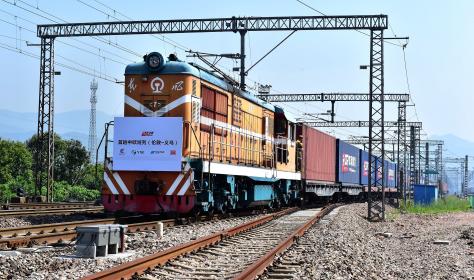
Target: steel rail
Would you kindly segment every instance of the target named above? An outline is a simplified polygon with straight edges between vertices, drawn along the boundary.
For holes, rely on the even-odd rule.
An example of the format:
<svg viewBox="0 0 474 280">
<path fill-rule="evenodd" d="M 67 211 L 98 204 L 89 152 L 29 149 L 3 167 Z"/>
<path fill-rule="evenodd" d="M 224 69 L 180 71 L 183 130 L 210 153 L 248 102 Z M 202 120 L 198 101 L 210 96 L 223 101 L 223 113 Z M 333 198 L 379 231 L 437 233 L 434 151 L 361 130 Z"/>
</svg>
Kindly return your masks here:
<svg viewBox="0 0 474 280">
<path fill-rule="evenodd" d="M 175 219 L 157 220 L 136 223 L 132 223 L 125 221 L 121 221 L 114 218 L 110 218 L 106 219 L 99 219 L 47 224 L 36 225 L 21 227 L 0 229 L 0 248 L 17 248 L 40 244 L 55 244 L 63 242 L 75 240 L 76 236 L 75 228 L 79 226 L 99 224 L 108 224 L 119 223 L 127 225 L 127 233 L 133 233 L 145 231 L 154 231 L 158 230 L 158 223 L 161 222 L 165 228 L 181 224 L 182 222 Z M 201 222 L 209 221 L 222 218 L 222 215 L 214 215 L 210 217 L 206 216 L 199 216 L 196 221 Z M 123 217 L 124 220 L 132 219 L 135 217 L 131 216 L 129 217 Z M 244 212 L 242 216 L 248 214 Z"/>
<path fill-rule="evenodd" d="M 0 228 L 0 238 L 5 238 L 16 237 L 26 235 L 42 234 L 47 233 L 59 232 L 63 232 L 73 230 L 78 226 L 87 225 L 102 224 L 106 224 L 113 223 L 117 220 L 114 217 L 109 219 L 104 219 L 88 220 L 78 221 L 59 223 L 43 224 L 28 226 L 19 227 L 11 228 Z"/>
<path fill-rule="evenodd" d="M 249 230 L 266 223 L 274 219 L 292 212 L 296 211 L 296 208 L 290 208 L 276 213 L 270 214 L 263 217 L 226 230 L 221 231 L 168 249 L 156 253 L 142 258 L 137 259 L 103 271 L 82 278 L 83 280 L 104 279 L 129 279 L 133 276 L 143 274 L 144 272 L 157 266 L 164 265 L 170 260 L 177 257 L 209 246 L 217 243 L 227 238 Z"/>
<path fill-rule="evenodd" d="M 0 229 L 0 248 L 15 248 L 24 247 L 41 244 L 55 244 L 72 241 L 76 240 L 77 234 L 75 229 L 79 226 L 99 224 L 112 224 L 118 221 L 115 219 L 98 219 L 96 220 L 80 221 L 42 225 L 38 225 L 27 227 L 12 228 Z M 164 227 L 174 226 L 177 221 L 173 219 L 166 220 L 161 220 L 146 222 L 126 224 L 127 226 L 127 233 L 134 233 L 144 231 L 153 231 L 158 229 L 158 222 L 162 222 Z"/>
<path fill-rule="evenodd" d="M 254 279 L 265 271 L 267 267 L 271 265 L 276 256 L 286 250 L 296 242 L 299 237 L 303 235 L 306 231 L 323 217 L 335 208 L 341 205 L 339 204 L 333 204 L 322 209 L 317 215 L 301 226 L 296 230 L 289 236 L 275 247 L 269 252 L 256 261 L 239 274 L 232 279 L 237 280 L 247 280 Z"/>
<path fill-rule="evenodd" d="M 34 209 L 65 208 L 87 208 L 92 207 L 94 206 L 94 202 L 83 202 L 79 203 L 15 203 L 3 204 L 3 209 L 19 210 L 20 209 Z"/>
<path fill-rule="evenodd" d="M 0 217 L 7 217 L 26 216 L 49 215 L 71 214 L 82 213 L 92 213 L 103 212 L 104 209 L 103 206 L 93 206 L 95 207 L 81 208 L 57 208 L 42 210 L 35 209 L 35 210 L 30 209 L 16 210 L 0 210 Z"/>
</svg>

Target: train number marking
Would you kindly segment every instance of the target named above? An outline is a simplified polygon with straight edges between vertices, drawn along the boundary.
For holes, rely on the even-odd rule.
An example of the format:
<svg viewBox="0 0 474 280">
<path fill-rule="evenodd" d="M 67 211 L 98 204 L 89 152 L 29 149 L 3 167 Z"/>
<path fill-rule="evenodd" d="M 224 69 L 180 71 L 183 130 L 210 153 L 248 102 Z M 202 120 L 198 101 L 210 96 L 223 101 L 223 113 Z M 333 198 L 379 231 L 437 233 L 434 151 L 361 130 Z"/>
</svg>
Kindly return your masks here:
<svg viewBox="0 0 474 280">
<path fill-rule="evenodd" d="M 132 78 L 129 80 L 128 89 L 129 87 L 129 92 L 132 93 L 134 92 L 136 88 L 135 80 L 136 79 Z"/>
<path fill-rule="evenodd" d="M 180 91 L 183 90 L 183 86 L 184 82 L 183 81 L 179 81 L 177 82 L 173 85 L 172 90 L 176 91 Z"/>
<path fill-rule="evenodd" d="M 162 79 L 160 77 L 156 77 L 151 81 L 150 85 L 152 90 L 152 93 L 161 93 L 164 87 L 164 83 Z"/>
</svg>

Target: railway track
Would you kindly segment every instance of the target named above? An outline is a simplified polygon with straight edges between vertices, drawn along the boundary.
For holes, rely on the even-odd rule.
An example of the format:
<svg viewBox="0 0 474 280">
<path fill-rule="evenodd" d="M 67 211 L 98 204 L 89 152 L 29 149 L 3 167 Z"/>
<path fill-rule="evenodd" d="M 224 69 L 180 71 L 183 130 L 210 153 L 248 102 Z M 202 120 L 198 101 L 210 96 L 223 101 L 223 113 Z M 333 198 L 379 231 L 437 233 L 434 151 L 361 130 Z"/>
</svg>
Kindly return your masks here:
<svg viewBox="0 0 474 280">
<path fill-rule="evenodd" d="M 31 246 L 36 245 L 59 244 L 74 241 L 77 235 L 75 230 L 77 226 L 82 226 L 102 224 L 109 224 L 118 223 L 127 225 L 127 233 L 133 233 L 143 231 L 153 231 L 158 229 L 158 222 L 162 222 L 164 228 L 183 224 L 184 225 L 190 222 L 189 220 L 175 219 L 156 220 L 131 223 L 144 218 L 141 216 L 128 216 L 123 217 L 118 220 L 114 218 L 87 220 L 60 223 L 44 224 L 28 226 L 12 228 L 0 228 L 0 249 L 11 249 Z M 219 219 L 224 217 L 218 215 L 214 215 L 211 217 L 205 216 L 201 216 L 196 219 L 199 222 Z M 243 213 L 244 216 L 249 213 Z"/>
<path fill-rule="evenodd" d="M 60 223 L 46 224 L 22 227 L 0 229 L 0 248 L 17 248 L 43 244 L 55 244 L 74 241 L 77 235 L 75 229 L 79 226 L 83 226 L 101 224 L 110 224 L 117 223 L 117 219 L 112 218 L 108 219 L 100 219 L 79 221 Z M 172 219 L 167 220 L 153 221 L 137 223 L 124 223 L 128 225 L 127 232 L 130 233 L 144 231 L 158 230 L 158 222 L 162 222 L 164 227 L 174 226 L 176 224 L 176 220 Z"/>
<path fill-rule="evenodd" d="M 252 279 L 264 272 L 267 266 L 271 264 L 275 256 L 290 247 L 296 238 L 302 234 L 323 216 L 338 205 L 333 205 L 322 209 L 302 210 L 290 209 L 267 215 L 231 229 L 221 231 L 168 249 L 112 268 L 83 278 L 84 280 L 101 279 L 128 279 L 146 272 L 154 277 L 168 279 Z"/>
<path fill-rule="evenodd" d="M 88 208 L 94 206 L 94 202 L 65 202 L 63 203 L 11 203 L 2 205 L 2 209 L 7 210 L 32 209 L 47 209 L 76 208 Z"/>
<path fill-rule="evenodd" d="M 36 209 L 24 209 L 4 210 L 0 210 L 0 217 L 10 217 L 27 216 L 50 215 L 72 214 L 89 213 L 96 213 L 103 212 L 104 210 L 103 206 L 91 206 L 87 207 L 63 208 Z"/>
</svg>

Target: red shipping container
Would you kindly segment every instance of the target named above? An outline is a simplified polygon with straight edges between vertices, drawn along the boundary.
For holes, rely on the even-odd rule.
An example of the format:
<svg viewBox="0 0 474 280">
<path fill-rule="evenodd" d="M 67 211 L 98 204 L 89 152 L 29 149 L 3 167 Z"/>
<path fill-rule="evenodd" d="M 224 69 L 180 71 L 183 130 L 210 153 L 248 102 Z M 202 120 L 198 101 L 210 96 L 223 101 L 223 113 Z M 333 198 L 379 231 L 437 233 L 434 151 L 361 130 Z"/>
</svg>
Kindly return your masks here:
<svg viewBox="0 0 474 280">
<path fill-rule="evenodd" d="M 303 172 L 302 177 L 307 180 L 330 182 L 335 182 L 336 178 L 336 138 L 310 127 L 303 125 L 303 147 L 304 151 L 303 158 Z"/>
</svg>

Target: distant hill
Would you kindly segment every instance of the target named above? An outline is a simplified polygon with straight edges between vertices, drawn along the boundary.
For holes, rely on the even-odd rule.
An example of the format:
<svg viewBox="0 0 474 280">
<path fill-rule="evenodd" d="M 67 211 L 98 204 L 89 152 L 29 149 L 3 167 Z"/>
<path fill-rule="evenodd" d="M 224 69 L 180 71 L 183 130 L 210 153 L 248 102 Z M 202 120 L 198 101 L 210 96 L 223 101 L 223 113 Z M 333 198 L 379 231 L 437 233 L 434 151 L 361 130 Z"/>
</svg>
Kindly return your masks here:
<svg viewBox="0 0 474 280">
<path fill-rule="evenodd" d="M 0 137 L 6 139 L 21 141 L 24 141 L 28 139 L 37 132 L 37 113 L 30 112 L 24 113 L 0 109 Z M 89 124 L 89 110 L 78 110 L 55 114 L 54 123 L 55 132 L 59 134 L 62 137 L 68 139 L 76 139 L 82 142 L 86 148 L 88 144 Z M 104 132 L 104 124 L 109 121 L 113 120 L 113 116 L 97 110 L 96 117 L 97 134 L 99 141 Z"/>
<path fill-rule="evenodd" d="M 430 137 L 430 139 L 443 140 L 445 144 L 444 147 L 443 158 L 452 157 L 460 157 L 464 158 L 465 155 L 474 156 L 474 142 L 469 141 L 452 134 L 448 134 L 444 135 L 434 135 Z M 461 180 L 460 175 L 457 179 L 455 175 L 451 175 L 451 176 L 447 178 L 447 181 L 450 193 L 459 193 L 461 189 Z M 469 185 L 470 189 L 474 192 L 474 176 L 470 175 Z M 471 158 L 469 165 L 469 169 L 471 174 L 473 174 L 474 167 L 474 163 Z M 451 164 L 448 166 L 455 167 L 456 165 Z"/>
<path fill-rule="evenodd" d="M 445 156 L 454 157 L 454 156 L 459 157 L 463 157 L 466 155 L 474 156 L 474 142 L 469 141 L 452 134 L 448 134 L 444 135 L 434 135 L 430 137 L 430 139 L 443 140 L 445 144 L 444 148 L 448 150 Z"/>
</svg>

